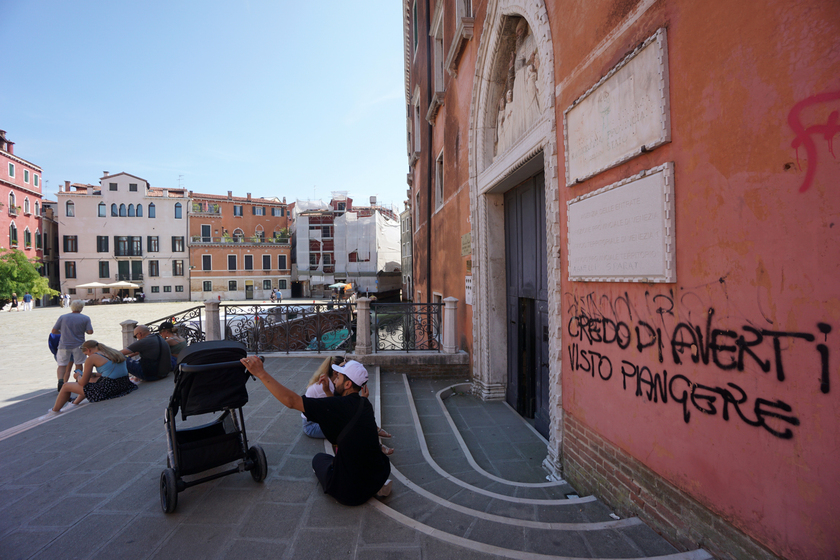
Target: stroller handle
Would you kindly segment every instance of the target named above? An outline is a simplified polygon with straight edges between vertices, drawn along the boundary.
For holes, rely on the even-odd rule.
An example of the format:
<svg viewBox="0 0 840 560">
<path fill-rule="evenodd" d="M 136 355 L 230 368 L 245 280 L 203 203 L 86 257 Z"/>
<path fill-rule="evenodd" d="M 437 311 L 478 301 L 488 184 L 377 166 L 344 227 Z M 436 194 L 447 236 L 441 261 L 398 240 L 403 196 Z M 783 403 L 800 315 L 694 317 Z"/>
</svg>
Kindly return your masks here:
<svg viewBox="0 0 840 560">
<path fill-rule="evenodd" d="M 236 361 L 218 363 L 197 365 L 181 364 L 180 367 L 182 371 L 191 373 L 194 372 L 198 372 L 213 371 L 213 370 L 239 366 L 244 368 L 245 366 L 238 360 Z M 265 362 L 265 358 L 260 355 L 260 361 Z"/>
</svg>

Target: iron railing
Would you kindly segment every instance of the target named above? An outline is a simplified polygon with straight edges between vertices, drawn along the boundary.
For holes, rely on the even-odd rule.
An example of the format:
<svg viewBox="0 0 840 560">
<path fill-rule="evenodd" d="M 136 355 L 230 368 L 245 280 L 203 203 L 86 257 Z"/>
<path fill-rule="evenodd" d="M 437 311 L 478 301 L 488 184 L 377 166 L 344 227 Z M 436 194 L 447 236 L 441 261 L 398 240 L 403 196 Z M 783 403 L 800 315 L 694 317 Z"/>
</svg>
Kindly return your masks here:
<svg viewBox="0 0 840 560">
<path fill-rule="evenodd" d="M 187 340 L 188 344 L 205 341 L 206 340 L 202 316 L 205 307 L 202 305 L 184 311 L 177 314 L 165 317 L 146 324 L 153 333 L 158 333 L 160 328 L 160 324 L 167 321 L 172 322 L 176 333 Z"/>
<path fill-rule="evenodd" d="M 442 351 L 441 319 L 443 303 L 371 303 L 371 328 L 372 344 L 374 352 L 388 351 Z"/>
<path fill-rule="evenodd" d="M 351 351 L 355 348 L 356 330 L 355 303 L 331 303 L 327 304 L 306 304 L 220 305 L 224 339 L 240 341 L 245 344 L 249 352 L 292 352 L 313 351 L 318 352 Z"/>
</svg>

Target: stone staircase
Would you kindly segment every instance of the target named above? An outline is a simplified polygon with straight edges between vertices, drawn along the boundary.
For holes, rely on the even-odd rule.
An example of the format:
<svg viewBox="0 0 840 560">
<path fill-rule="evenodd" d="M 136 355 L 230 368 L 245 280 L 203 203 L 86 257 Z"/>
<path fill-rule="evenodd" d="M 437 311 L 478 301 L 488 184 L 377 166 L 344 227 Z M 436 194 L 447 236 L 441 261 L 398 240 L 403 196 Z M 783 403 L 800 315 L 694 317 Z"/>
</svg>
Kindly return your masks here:
<svg viewBox="0 0 840 560">
<path fill-rule="evenodd" d="M 371 372 L 372 397 L 381 426 L 395 437 L 385 442 L 397 450 L 391 455 L 393 491 L 390 497 L 370 502 L 378 511 L 415 530 L 463 548 L 466 558 L 514 558 L 529 559 L 592 558 L 665 558 L 677 560 L 712 559 L 705 550 L 680 552 L 637 518 L 619 519 L 602 503 L 592 496 L 579 497 L 568 482 L 548 479 L 540 464 L 545 455 L 546 441 L 504 402 L 484 403 L 470 395 L 462 379 L 412 379 L 400 374 Z"/>
</svg>

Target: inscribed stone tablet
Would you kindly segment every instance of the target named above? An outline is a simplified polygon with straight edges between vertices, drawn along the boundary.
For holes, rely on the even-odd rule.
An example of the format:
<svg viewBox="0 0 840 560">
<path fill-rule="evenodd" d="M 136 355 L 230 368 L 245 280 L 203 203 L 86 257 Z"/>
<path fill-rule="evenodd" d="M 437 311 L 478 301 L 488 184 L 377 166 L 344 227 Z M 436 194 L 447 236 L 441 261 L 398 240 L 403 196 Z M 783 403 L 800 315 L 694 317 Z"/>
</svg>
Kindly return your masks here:
<svg viewBox="0 0 840 560">
<path fill-rule="evenodd" d="M 670 141 L 669 99 L 666 32 L 661 29 L 627 57 L 564 112 L 564 129 L 566 156 L 566 186 L 571 186 L 604 170 L 615 166 L 657 146 Z"/>
<path fill-rule="evenodd" d="M 647 171 L 643 177 L 632 177 L 572 200 L 568 202 L 568 263 L 570 280 L 597 281 L 675 282 L 673 210 L 673 162 Z"/>
</svg>

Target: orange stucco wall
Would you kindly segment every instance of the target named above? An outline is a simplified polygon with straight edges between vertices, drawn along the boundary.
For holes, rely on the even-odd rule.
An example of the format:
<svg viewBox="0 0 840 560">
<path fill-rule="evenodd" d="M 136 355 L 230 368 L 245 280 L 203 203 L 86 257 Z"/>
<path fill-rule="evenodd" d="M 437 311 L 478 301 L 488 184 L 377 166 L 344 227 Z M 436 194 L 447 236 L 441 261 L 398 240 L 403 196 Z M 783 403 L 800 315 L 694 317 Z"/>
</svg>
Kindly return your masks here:
<svg viewBox="0 0 840 560">
<path fill-rule="evenodd" d="M 780 556 L 788 558 L 827 558 L 840 556 L 840 235 L 840 162 L 835 158 L 833 141 L 840 139 L 840 5 L 833 1 L 740 3 L 720 2 L 657 2 L 588 63 L 584 60 L 638 3 L 604 2 L 549 3 L 557 82 L 565 83 L 556 100 L 557 123 L 562 123 L 563 111 L 657 28 L 668 28 L 672 142 L 572 188 L 560 187 L 564 202 L 666 162 L 675 162 L 676 284 L 570 282 L 563 262 L 562 389 L 564 410 Z M 566 232 L 565 205 L 561 205 L 561 231 Z M 563 133 L 558 125 L 558 144 L 563 146 Z"/>
</svg>

